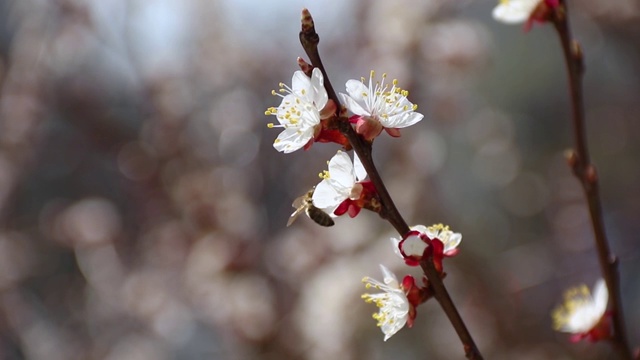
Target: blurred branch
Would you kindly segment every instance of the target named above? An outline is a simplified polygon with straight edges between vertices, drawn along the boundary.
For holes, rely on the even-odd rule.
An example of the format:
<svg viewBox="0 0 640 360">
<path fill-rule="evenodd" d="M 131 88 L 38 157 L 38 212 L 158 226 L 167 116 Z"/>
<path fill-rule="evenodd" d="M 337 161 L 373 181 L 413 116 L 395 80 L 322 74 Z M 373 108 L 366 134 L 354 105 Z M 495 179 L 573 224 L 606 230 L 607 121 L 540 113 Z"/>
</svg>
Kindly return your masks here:
<svg viewBox="0 0 640 360">
<path fill-rule="evenodd" d="M 587 199 L 601 270 L 609 291 L 613 316 L 613 325 L 614 331 L 612 340 L 622 359 L 632 359 L 625 328 L 623 311 L 620 293 L 618 265 L 620 261 L 610 250 L 605 230 L 596 169 L 590 160 L 587 141 L 582 88 L 582 77 L 584 73 L 583 52 L 578 42 L 572 38 L 568 21 L 568 8 L 565 0 L 561 0 L 556 10 L 552 21 L 559 36 L 567 67 L 571 101 L 575 149 L 569 151 L 567 157 L 573 172 L 581 183 Z"/>
<path fill-rule="evenodd" d="M 338 120 L 338 128 L 347 138 L 360 159 L 369 177 L 377 190 L 382 206 L 380 216 L 389 221 L 402 237 L 411 230 L 397 209 L 385 186 L 383 181 L 374 164 L 372 157 L 372 148 L 371 144 L 358 135 L 345 117 Z M 440 304 L 456 331 L 463 345 L 466 357 L 470 359 L 481 360 L 482 356 L 450 296 L 440 276 L 433 263 L 433 259 L 429 258 L 420 263 L 431 285 L 435 297 Z M 321 69 L 324 77 L 324 84 L 330 98 L 336 103 L 337 107 L 341 110 L 341 105 L 320 58 L 318 50 L 319 37 L 315 30 L 313 20 L 307 9 L 302 10 L 302 29 L 300 33 L 300 41 L 313 66 Z"/>
</svg>

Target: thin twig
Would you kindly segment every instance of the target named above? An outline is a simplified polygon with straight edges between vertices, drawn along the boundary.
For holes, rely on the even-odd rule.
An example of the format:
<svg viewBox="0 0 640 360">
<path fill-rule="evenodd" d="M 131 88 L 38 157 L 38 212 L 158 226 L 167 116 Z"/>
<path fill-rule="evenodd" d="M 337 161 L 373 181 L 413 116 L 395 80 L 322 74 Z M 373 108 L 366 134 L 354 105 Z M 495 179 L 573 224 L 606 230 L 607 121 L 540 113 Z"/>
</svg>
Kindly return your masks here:
<svg viewBox="0 0 640 360">
<path fill-rule="evenodd" d="M 388 220 L 400 235 L 403 236 L 411 230 L 399 212 L 386 188 L 382 179 L 374 164 L 372 157 L 372 147 L 370 143 L 362 139 L 344 117 L 338 124 L 338 128 L 346 136 L 354 150 L 360 159 L 370 179 L 374 185 L 380 198 L 382 209 L 380 216 Z M 468 359 L 479 360 L 483 358 L 450 296 L 440 276 L 433 263 L 433 259 L 429 258 L 420 263 L 431 285 L 434 295 L 449 319 L 457 333 L 463 345 L 465 354 Z M 302 16 L 302 30 L 300 34 L 300 41 L 312 65 L 322 71 L 324 78 L 324 84 L 329 96 L 336 104 L 338 109 L 342 108 L 339 100 L 332 86 L 321 60 L 318 50 L 319 37 L 315 30 L 312 18 L 307 9 L 303 9 Z"/>
<path fill-rule="evenodd" d="M 591 163 L 587 143 L 582 86 L 582 76 L 584 72 L 583 55 L 581 48 L 578 42 L 572 39 L 568 21 L 566 0 L 561 0 L 552 20 L 560 39 L 567 67 L 570 89 L 575 147 L 568 155 L 569 162 L 575 175 L 581 183 L 586 196 L 602 273 L 608 288 L 613 319 L 613 335 L 612 340 L 622 359 L 633 359 L 626 334 L 619 284 L 618 259 L 610 250 L 605 230 L 600 197 L 597 172 L 595 166 Z"/>
<path fill-rule="evenodd" d="M 483 358 L 473 339 L 446 288 L 438 272 L 433 263 L 433 259 L 429 258 L 420 262 L 422 268 L 430 283 L 434 296 L 441 306 L 452 324 L 463 345 L 466 357 L 471 360 L 481 360 Z M 437 279 L 437 281 L 433 281 L 430 279 Z"/>
</svg>

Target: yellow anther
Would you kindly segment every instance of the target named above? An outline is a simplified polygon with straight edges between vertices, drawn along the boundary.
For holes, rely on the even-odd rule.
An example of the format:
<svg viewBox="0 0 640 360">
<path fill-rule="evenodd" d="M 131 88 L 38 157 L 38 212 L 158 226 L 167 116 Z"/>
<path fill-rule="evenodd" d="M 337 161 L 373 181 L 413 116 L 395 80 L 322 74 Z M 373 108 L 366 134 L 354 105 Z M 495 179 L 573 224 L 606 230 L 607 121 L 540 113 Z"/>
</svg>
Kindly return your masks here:
<svg viewBox="0 0 640 360">
<path fill-rule="evenodd" d="M 274 124 L 272 123 L 268 123 L 267 126 L 269 128 L 274 128 Z"/>
<path fill-rule="evenodd" d="M 374 78 L 375 76 L 375 72 L 376 71 L 372 70 L 370 72 L 370 78 Z"/>
<path fill-rule="evenodd" d="M 280 139 L 276 139 L 274 142 L 274 144 L 276 144 L 280 142 L 281 140 Z"/>
<path fill-rule="evenodd" d="M 275 90 L 272 90 L 271 94 L 272 92 L 272 95 L 276 96 L 277 94 Z"/>
<path fill-rule="evenodd" d="M 395 86 L 399 85 L 398 84 L 398 80 L 397 79 L 393 79 L 392 84 Z"/>
<path fill-rule="evenodd" d="M 444 225 L 441 223 L 437 223 L 439 224 L 435 224 L 427 228 L 430 230 L 436 232 L 449 231 L 449 226 Z"/>
<path fill-rule="evenodd" d="M 319 172 L 319 177 L 323 179 L 328 179 L 330 178 L 329 171 L 325 170 L 320 173 Z"/>
</svg>

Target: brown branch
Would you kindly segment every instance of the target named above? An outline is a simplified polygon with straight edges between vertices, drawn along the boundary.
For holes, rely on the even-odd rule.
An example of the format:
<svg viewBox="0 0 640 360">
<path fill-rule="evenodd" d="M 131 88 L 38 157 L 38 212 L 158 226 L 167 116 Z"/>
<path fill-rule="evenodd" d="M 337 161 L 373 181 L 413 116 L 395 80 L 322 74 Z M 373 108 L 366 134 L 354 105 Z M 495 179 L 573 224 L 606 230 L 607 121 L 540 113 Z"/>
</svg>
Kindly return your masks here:
<svg viewBox="0 0 640 360">
<path fill-rule="evenodd" d="M 438 272 L 433 263 L 433 258 L 431 257 L 420 262 L 420 265 L 428 279 L 435 298 L 440 304 L 459 337 L 463 345 L 466 357 L 471 360 L 482 360 L 482 356 L 473 339 L 448 292 Z M 438 279 L 434 282 L 432 279 Z"/>
<path fill-rule="evenodd" d="M 568 153 L 568 160 L 573 172 L 582 185 L 588 204 L 601 270 L 609 292 L 613 321 L 613 335 L 611 339 L 622 359 L 633 359 L 626 335 L 620 292 L 618 266 L 619 262 L 617 257 L 611 253 L 605 230 L 596 169 L 590 160 L 587 141 L 582 88 L 582 78 L 584 71 L 583 54 L 579 43 L 572 39 L 568 21 L 566 0 L 561 0 L 551 19 L 559 36 L 567 67 L 570 91 L 575 148 Z"/>
<path fill-rule="evenodd" d="M 374 164 L 372 157 L 372 145 L 356 133 L 346 118 L 340 118 L 338 125 L 339 130 L 346 136 L 362 163 L 377 191 L 382 205 L 380 216 L 389 221 L 400 235 L 403 236 L 411 230 L 399 212 L 386 188 L 382 179 Z M 433 263 L 433 259 L 429 258 L 420 263 L 431 285 L 435 297 L 455 329 L 463 345 L 467 359 L 481 360 L 482 356 L 477 347 L 449 294 L 440 276 Z M 322 71 L 324 78 L 324 84 L 329 96 L 336 104 L 338 109 L 341 109 L 340 102 L 331 84 L 321 60 L 318 50 L 319 37 L 315 30 L 313 20 L 307 9 L 302 10 L 302 29 L 300 33 L 300 41 L 312 65 Z"/>
</svg>

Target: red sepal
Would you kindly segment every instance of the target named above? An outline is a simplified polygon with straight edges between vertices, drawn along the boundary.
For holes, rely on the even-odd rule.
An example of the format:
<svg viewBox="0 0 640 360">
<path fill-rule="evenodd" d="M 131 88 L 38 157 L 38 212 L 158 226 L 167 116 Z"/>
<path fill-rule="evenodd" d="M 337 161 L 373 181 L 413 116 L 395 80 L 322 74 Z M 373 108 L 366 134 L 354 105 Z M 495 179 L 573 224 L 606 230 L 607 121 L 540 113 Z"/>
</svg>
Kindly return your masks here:
<svg viewBox="0 0 640 360">
<path fill-rule="evenodd" d="M 587 332 L 578 334 L 574 334 L 570 337 L 570 341 L 575 343 L 585 339 L 593 343 L 602 340 L 610 339 L 612 335 L 611 324 L 611 312 L 606 312 L 601 319 L 592 329 Z"/>
</svg>

